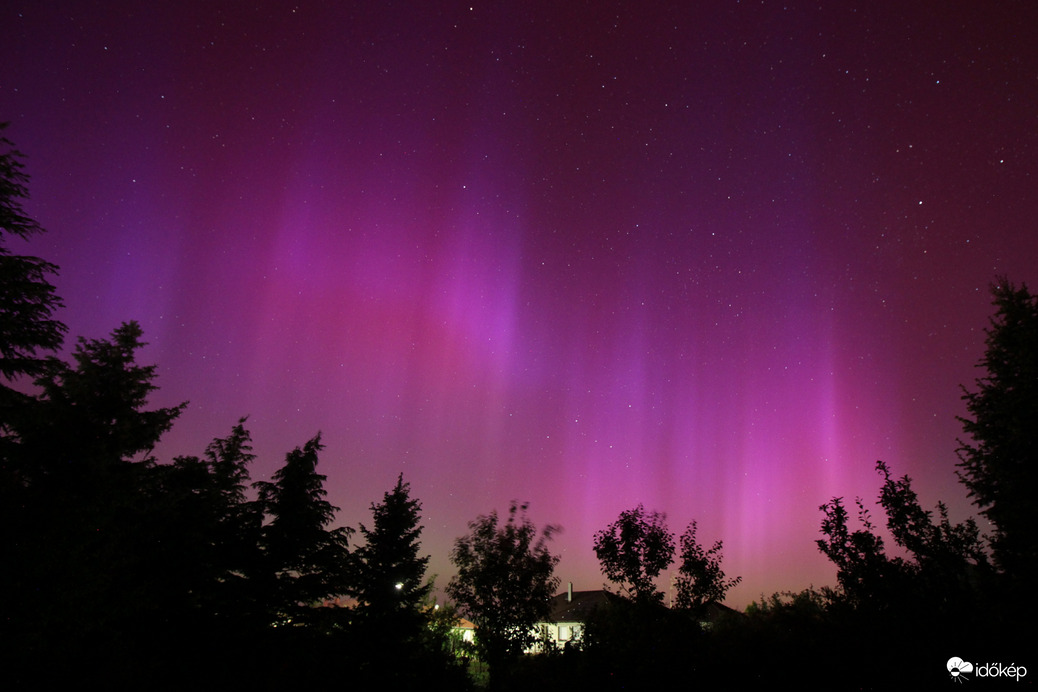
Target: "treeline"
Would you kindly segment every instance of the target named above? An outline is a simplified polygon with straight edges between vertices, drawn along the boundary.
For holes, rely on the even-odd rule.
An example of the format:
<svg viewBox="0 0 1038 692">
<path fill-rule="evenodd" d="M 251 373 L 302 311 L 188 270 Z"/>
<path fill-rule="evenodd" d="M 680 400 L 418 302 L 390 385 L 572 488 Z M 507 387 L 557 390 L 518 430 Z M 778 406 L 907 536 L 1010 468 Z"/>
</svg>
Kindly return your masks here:
<svg viewBox="0 0 1038 692">
<path fill-rule="evenodd" d="M 135 365 L 134 355 L 141 345 L 139 327 L 131 322 L 117 329 L 109 340 L 79 342 L 71 366 L 52 360 L 37 378 L 38 396 L 20 395 L 20 404 L 4 413 L 2 509 L 4 568 L 2 586 L 5 675 L 29 686 L 51 678 L 71 680 L 85 677 L 126 684 L 181 688 L 204 678 L 206 686 L 341 681 L 346 666 L 350 679 L 407 687 L 431 681 L 465 687 L 465 670 L 449 648 L 450 623 L 437 629 L 436 620 L 447 615 L 427 608 L 426 557 L 420 556 L 420 506 L 402 477 L 372 510 L 372 522 L 355 530 L 332 527 L 337 509 L 325 499 L 324 476 L 317 472 L 320 435 L 291 451 L 270 481 L 249 483 L 250 435 L 243 418 L 226 437 L 214 440 L 200 456 L 183 456 L 161 465 L 148 452 L 182 407 L 148 410 L 144 404 L 154 370 Z M 337 607 L 347 598 L 354 607 Z"/>
<path fill-rule="evenodd" d="M 1035 620 L 1033 585 L 1038 565 L 1037 504 L 1038 438 L 1038 297 L 1002 278 L 992 288 L 994 312 L 988 329 L 982 376 L 962 392 L 969 416 L 961 420 L 967 439 L 960 442 L 958 471 L 961 482 L 991 529 L 985 537 L 973 518 L 954 523 L 942 501 L 932 511 L 923 508 L 908 476 L 896 477 L 886 463 L 877 461 L 879 517 L 873 517 L 859 497 L 850 511 L 842 497 L 821 505 L 819 549 L 837 568 L 837 585 L 760 597 L 741 614 L 718 605 L 740 578 L 728 578 L 721 567 L 721 541 L 706 549 L 697 542 L 694 521 L 676 543 L 663 514 L 639 506 L 622 512 L 616 522 L 595 534 L 594 549 L 615 594 L 588 616 L 581 641 L 543 656 L 512 658 L 497 665 L 505 674 L 498 687 L 519 690 L 544 681 L 603 689 L 651 689 L 676 685 L 770 686 L 779 681 L 805 689 L 925 688 L 982 677 L 985 682 L 1017 683 L 1038 674 L 1027 629 Z M 674 604 L 666 608 L 657 580 L 677 560 Z"/>
<path fill-rule="evenodd" d="M 90 680 L 122 688 L 270 687 L 304 683 L 387 685 L 390 689 L 468 687 L 467 672 L 452 647 L 453 614 L 428 603 L 427 556 L 420 555 L 421 509 L 402 477 L 372 508 L 372 521 L 355 528 L 333 528 L 336 510 L 327 500 L 319 468 L 320 434 L 290 452 L 270 481 L 250 482 L 251 438 L 244 418 L 197 456 L 182 456 L 161 464 L 150 452 L 185 407 L 149 408 L 148 397 L 155 389 L 155 367 L 137 363 L 143 333 L 134 321 L 121 325 L 107 339 L 79 340 L 68 363 L 55 356 L 68 330 L 54 315 L 63 304 L 50 281 L 58 268 L 42 259 L 14 253 L 11 240 L 27 240 L 43 229 L 22 210 L 28 183 L 19 154 L 6 138 L 0 138 L 0 556 L 0 621 L 2 680 L 18 689 Z"/>
<path fill-rule="evenodd" d="M 463 661 L 453 654 L 450 612 L 431 608 L 425 575 L 428 556 L 420 556 L 421 510 L 402 477 L 372 509 L 372 521 L 355 529 L 332 528 L 337 509 L 325 499 L 324 476 L 317 472 L 320 435 L 291 451 L 271 480 L 249 483 L 249 466 L 254 458 L 245 418 L 225 437 L 212 441 L 201 456 L 183 456 L 161 465 L 148 452 L 183 407 L 148 410 L 145 405 L 155 369 L 136 365 L 135 354 L 141 346 L 139 326 L 129 322 L 105 340 L 79 342 L 70 365 L 51 359 L 35 379 L 39 395 L 4 392 L 18 404 L 4 411 L 2 473 L 3 581 L 1 586 L 6 679 L 27 685 L 88 678 L 118 683 L 178 688 L 204 680 L 206 686 L 340 681 L 345 673 L 352 681 L 406 688 L 435 683 L 464 688 L 468 684 Z"/>
</svg>

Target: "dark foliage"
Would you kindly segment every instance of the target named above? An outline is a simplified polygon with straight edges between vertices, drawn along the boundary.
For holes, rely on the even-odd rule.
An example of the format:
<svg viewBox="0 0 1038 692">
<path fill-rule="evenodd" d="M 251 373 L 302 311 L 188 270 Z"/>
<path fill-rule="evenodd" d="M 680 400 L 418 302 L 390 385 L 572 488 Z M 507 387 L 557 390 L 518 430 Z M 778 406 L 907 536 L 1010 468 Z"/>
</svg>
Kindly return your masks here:
<svg viewBox="0 0 1038 692">
<path fill-rule="evenodd" d="M 906 551 L 907 557 L 887 557 L 884 545 L 860 500 L 858 500 L 860 529 L 851 531 L 848 525 L 848 515 L 838 497 L 820 508 L 825 515 L 822 524 L 824 538 L 817 541 L 819 548 L 838 567 L 837 577 L 844 596 L 850 605 L 876 611 L 885 609 L 925 611 L 949 606 L 952 601 L 961 604 L 978 602 L 990 571 L 977 526 L 971 518 L 957 525 L 950 523 L 944 503 L 937 503 L 939 521 L 935 523 L 931 512 L 922 509 L 908 477 L 893 479 L 886 464 L 877 461 L 877 469 L 885 479 L 878 500 L 887 517 L 887 527 L 896 544 Z"/>
<path fill-rule="evenodd" d="M 325 500 L 326 493 L 323 486 L 326 477 L 316 472 L 319 451 L 323 448 L 318 434 L 303 446 L 289 453 L 282 468 L 277 471 L 270 482 L 263 481 L 253 484 L 259 494 L 259 502 L 270 522 L 264 526 L 261 541 L 265 564 L 264 577 L 270 579 L 274 598 L 271 604 L 275 620 L 285 624 L 308 612 L 311 606 L 325 599 L 345 594 L 347 590 L 348 558 L 347 544 L 348 532 L 344 529 L 327 529 L 338 509 Z"/>
<path fill-rule="evenodd" d="M 696 541 L 697 523 L 692 521 L 680 538 L 680 559 L 676 587 L 675 607 L 682 609 L 686 609 L 695 614 L 701 614 L 710 602 L 722 603 L 728 590 L 740 583 L 742 577 L 727 578 L 721 567 L 723 543 L 719 540 L 706 550 Z"/>
<path fill-rule="evenodd" d="M 0 378 L 10 381 L 24 375 L 35 376 L 42 373 L 45 361 L 42 354 L 56 350 L 62 343 L 67 328 L 53 316 L 63 304 L 48 278 L 57 272 L 56 266 L 39 258 L 16 254 L 10 247 L 11 236 L 23 240 L 44 231 L 39 224 L 25 214 L 21 203 L 28 198 L 28 176 L 25 172 L 21 154 L 6 137 L 0 136 Z M 6 424 L 10 408 L 18 403 L 19 397 L 5 385 L 0 385 L 0 426 Z M 0 123 L 0 133 L 7 127 L 7 123 Z"/>
<path fill-rule="evenodd" d="M 97 666 L 106 661 L 117 667 L 113 654 L 133 649 L 140 638 L 150 636 L 158 621 L 169 627 L 191 613 L 183 599 L 186 590 L 172 588 L 183 567 L 174 560 L 179 516 L 151 459 L 132 460 L 152 447 L 183 407 L 146 410 L 148 394 L 153 391 L 154 368 L 136 365 L 135 352 L 142 346 L 139 327 L 132 322 L 115 330 L 109 340 L 81 340 L 73 356 L 75 367 L 53 359 L 37 381 L 41 394 L 26 398 L 12 418 L 11 430 L 18 444 L 5 448 L 4 466 L 13 482 L 5 487 L 3 556 L 20 568 L 3 572 L 4 626 L 19 645 L 9 652 L 17 665 L 27 665 L 69 649 L 89 653 Z"/>
<path fill-rule="evenodd" d="M 595 681 L 595 688 L 616 689 L 647 689 L 670 686 L 675 680 L 693 680 L 702 661 L 700 656 L 705 635 L 697 620 L 684 611 L 670 609 L 655 601 L 618 598 L 592 612 L 587 622 L 582 644 L 582 662 L 587 669 L 584 674 Z"/>
<path fill-rule="evenodd" d="M 173 407 L 145 410 L 148 397 L 156 388 L 154 384 L 156 365 L 143 366 L 136 363 L 137 352 L 146 344 L 141 341 L 142 331 L 137 322 L 128 322 L 114 330 L 109 339 L 80 339 L 73 354 L 74 367 L 56 359 L 50 360 L 44 374 L 35 380 L 42 394 L 24 404 L 23 411 L 12 426 L 18 438 L 41 465 L 37 471 L 58 479 L 64 474 L 77 482 L 98 467 L 131 460 L 141 453 L 148 453 L 186 407 L 186 403 Z"/>
<path fill-rule="evenodd" d="M 421 518 L 419 501 L 410 497 L 410 486 L 403 481 L 401 473 L 394 488 L 385 494 L 381 503 L 372 505 L 373 524 L 370 528 L 362 524 L 359 530 L 366 542 L 353 552 L 353 569 L 349 593 L 356 598 L 358 615 L 371 637 L 383 642 L 417 641 L 428 634 L 428 614 L 422 609 L 431 587 L 424 579 L 429 557 L 420 555 Z"/>
<path fill-rule="evenodd" d="M 558 528 L 550 525 L 540 532 L 525 515 L 527 505 L 512 502 L 507 520 L 501 525 L 496 510 L 469 523 L 470 533 L 457 539 L 450 558 L 458 571 L 445 590 L 476 627 L 477 649 L 482 659 L 491 666 L 492 675 L 499 679 L 506 666 L 534 642 L 533 626 L 550 615 L 550 600 L 560 585 L 553 572 L 560 558 L 550 552 L 547 544 Z"/>
<path fill-rule="evenodd" d="M 246 499 L 249 476 L 248 466 L 253 460 L 250 434 L 242 417 L 227 437 L 213 440 L 208 446 L 202 459 L 195 457 L 178 457 L 171 465 L 155 467 L 159 485 L 155 496 L 156 507 L 165 502 L 165 511 L 178 518 L 166 541 L 168 547 L 176 546 L 176 562 L 182 575 L 180 588 L 188 591 L 193 609 L 233 623 L 249 618 L 263 619 L 257 603 L 257 585 L 254 578 L 261 563 L 260 543 L 262 515 L 260 506 Z"/>
<path fill-rule="evenodd" d="M 42 230 L 22 209 L 28 184 L 18 153 L 0 136 L 0 561 L 0 666 L 10 689 L 58 688 L 94 682 L 121 689 L 272 688 L 342 682 L 344 665 L 354 685 L 395 689 L 469 689 L 465 673 L 444 643 L 447 619 L 438 617 L 438 629 L 421 626 L 416 636 L 378 641 L 342 607 L 314 607 L 322 597 L 346 592 L 346 531 L 327 528 L 336 510 L 324 499 L 323 476 L 316 473 L 319 437 L 291 453 L 271 482 L 257 484 L 259 500 L 248 499 L 251 438 L 242 418 L 227 437 L 214 440 L 201 457 L 183 456 L 159 465 L 150 452 L 186 405 L 148 409 L 157 369 L 137 363 L 142 331 L 134 321 L 121 325 L 106 339 L 79 341 L 69 363 L 46 354 L 60 346 L 66 328 L 52 317 L 61 303 L 47 279 L 57 267 L 38 258 L 15 255 L 9 246 Z M 418 510 L 402 481 L 387 499 L 394 509 Z M 373 545 L 397 527 L 376 513 Z M 425 594 L 421 583 L 407 593 L 410 599 Z M 34 377 L 35 391 L 18 382 L 21 377 Z M 415 510 L 408 536 L 420 533 Z"/>
<path fill-rule="evenodd" d="M 594 539 L 594 549 L 606 577 L 620 588 L 621 592 L 638 602 L 649 603 L 663 603 L 663 594 L 656 587 L 655 578 L 672 563 L 675 548 L 672 535 L 667 528 L 664 515 L 657 512 L 647 513 L 640 503 L 635 509 L 622 511 L 617 521 L 606 529 L 596 533 Z"/>
<path fill-rule="evenodd" d="M 393 689 L 468 689 L 472 685 L 450 644 L 453 610 L 427 610 L 426 557 L 420 555 L 421 507 L 402 478 L 372 509 L 373 524 L 359 527 L 365 544 L 349 554 L 347 530 L 330 528 L 336 516 L 318 472 L 319 435 L 293 451 L 270 481 L 254 483 L 259 498 L 249 500 L 250 437 L 244 418 L 197 456 L 183 456 L 159 465 L 151 451 L 186 405 L 148 409 L 157 370 L 137 364 L 143 333 L 134 321 L 121 325 L 105 340 L 80 339 L 68 363 L 47 354 L 60 346 L 66 328 L 53 318 L 61 303 L 48 280 L 55 266 L 9 249 L 41 230 L 22 208 L 27 182 L 18 152 L 0 136 L 0 444 L 0 608 L 1 664 L 11 688 L 59 687 L 97 680 L 118 688 L 273 687 L 340 684 Z M 538 530 L 514 502 L 503 524 L 495 512 L 473 521 L 450 555 L 459 572 L 446 589 L 477 627 L 479 656 L 490 665 L 496 689 L 527 689 L 544 684 L 626 690 L 696 683 L 704 687 L 769 685 L 781 677 L 801 688 L 931 686 L 951 654 L 979 660 L 1027 661 L 1016 633 L 1032 616 L 1027 579 L 1035 570 L 1034 505 L 1038 383 L 1038 299 L 1002 279 L 994 289 L 995 307 L 977 391 L 964 395 L 971 418 L 961 421 L 972 441 L 960 447 L 961 478 L 996 531 L 991 541 L 999 573 L 991 567 L 974 520 L 953 524 L 942 502 L 934 512 L 923 510 L 907 476 L 895 479 L 882 461 L 879 503 L 899 554 L 891 557 L 860 499 L 856 530 L 840 497 L 824 505 L 820 548 L 837 567 L 839 588 L 763 597 L 743 615 L 718 612 L 716 604 L 740 578 L 727 578 L 720 567 L 722 544 L 699 546 L 694 521 L 681 537 L 676 609 L 665 608 L 654 580 L 671 564 L 676 547 L 662 515 L 637 506 L 595 537 L 595 549 L 607 577 L 625 592 L 588 616 L 582 641 L 538 656 L 521 656 L 534 640 L 533 625 L 549 617 L 559 558 L 547 549 L 555 527 Z M 330 607 L 326 598 L 354 594 L 359 608 Z M 18 390 L 22 378 L 33 377 L 34 393 Z"/>
<path fill-rule="evenodd" d="M 960 478 L 984 516 L 990 520 L 994 529 L 991 539 L 994 560 L 997 566 L 1021 583 L 1029 581 L 1038 569 L 1038 539 L 1034 530 L 1038 523 L 1038 432 L 1038 297 L 1030 294 L 1025 284 L 1017 288 L 1004 277 L 991 287 L 996 311 L 987 330 L 986 353 L 979 364 L 987 373 L 975 381 L 975 392 L 963 389 L 969 417 L 959 418 L 970 441 L 960 441 Z"/>
<path fill-rule="evenodd" d="M 863 528 L 852 531 L 849 526 L 849 515 L 843 504 L 842 498 L 835 498 L 819 508 L 824 514 L 821 530 L 825 537 L 817 541 L 818 548 L 837 566 L 837 580 L 847 599 L 853 604 L 881 606 L 890 603 L 895 595 L 902 592 L 905 586 L 906 576 L 903 562 L 899 559 L 891 560 L 886 556 L 883 538 L 876 534 L 868 512 L 860 499 L 856 500 L 859 522 Z"/>
</svg>

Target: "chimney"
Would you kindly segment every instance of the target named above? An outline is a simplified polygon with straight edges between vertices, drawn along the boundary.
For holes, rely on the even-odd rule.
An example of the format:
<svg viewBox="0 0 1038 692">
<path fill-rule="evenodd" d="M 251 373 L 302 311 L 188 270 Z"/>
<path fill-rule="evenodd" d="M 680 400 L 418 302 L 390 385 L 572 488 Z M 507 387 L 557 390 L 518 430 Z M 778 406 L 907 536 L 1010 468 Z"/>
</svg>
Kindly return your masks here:
<svg viewBox="0 0 1038 692">
<path fill-rule="evenodd" d="M 573 598 L 573 583 L 568 581 L 567 602 L 572 602 Z"/>
</svg>

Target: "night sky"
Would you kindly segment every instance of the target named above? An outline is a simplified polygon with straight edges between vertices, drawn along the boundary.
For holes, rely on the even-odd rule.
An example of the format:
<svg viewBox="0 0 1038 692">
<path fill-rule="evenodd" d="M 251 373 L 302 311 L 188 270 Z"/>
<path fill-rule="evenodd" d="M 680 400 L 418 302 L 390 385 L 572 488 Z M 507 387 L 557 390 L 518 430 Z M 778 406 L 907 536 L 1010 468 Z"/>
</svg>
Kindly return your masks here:
<svg viewBox="0 0 1038 692">
<path fill-rule="evenodd" d="M 71 336 L 103 337 L 124 320 L 139 320 L 149 343 L 140 360 L 160 365 L 155 405 L 191 403 L 156 455 L 197 454 L 246 414 L 258 454 L 252 480 L 267 479 L 291 449 L 322 431 L 327 488 L 344 524 L 360 523 L 401 471 L 424 506 L 425 544 L 441 587 L 450 576 L 449 546 L 475 516 L 527 499 L 534 522 L 561 524 L 559 577 L 584 590 L 602 586 L 591 537 L 636 503 L 665 512 L 675 534 L 696 518 L 701 541 L 725 540 L 725 571 L 745 579 L 728 600 L 739 608 L 762 593 L 835 583 L 835 571 L 816 548 L 822 504 L 834 496 L 876 498 L 878 458 L 912 477 L 925 507 L 946 499 L 956 520 L 972 510 L 954 472 L 961 390 L 977 376 L 996 275 L 1038 287 L 1038 9 L 1034 2 L 313 2 L 14 2 L 0 8 L 0 113 L 31 174 L 29 211 L 49 232 L 16 249 L 54 261 Z"/>
</svg>

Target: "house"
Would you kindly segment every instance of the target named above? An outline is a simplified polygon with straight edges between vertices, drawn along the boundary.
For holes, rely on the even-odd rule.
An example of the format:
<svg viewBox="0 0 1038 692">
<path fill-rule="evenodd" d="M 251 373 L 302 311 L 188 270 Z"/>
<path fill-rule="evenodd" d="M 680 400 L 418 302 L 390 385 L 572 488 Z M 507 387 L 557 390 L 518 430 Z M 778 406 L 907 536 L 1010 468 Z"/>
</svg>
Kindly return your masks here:
<svg viewBox="0 0 1038 692">
<path fill-rule="evenodd" d="M 603 589 L 588 591 L 574 591 L 570 582 L 566 591 L 552 598 L 549 621 L 538 623 L 535 627 L 541 636 L 540 640 L 531 648 L 530 652 L 537 652 L 553 648 L 564 649 L 566 645 L 579 642 L 583 635 L 585 624 L 590 614 L 598 608 L 621 598 Z"/>
<path fill-rule="evenodd" d="M 472 645 L 475 640 L 475 624 L 465 618 L 459 617 L 457 622 L 451 629 L 452 638 L 456 644 Z"/>
<path fill-rule="evenodd" d="M 717 622 L 721 620 L 741 619 L 746 617 L 745 614 L 716 601 L 711 601 L 706 606 L 700 617 L 700 626 L 705 630 L 711 630 Z"/>
<path fill-rule="evenodd" d="M 567 644 L 575 644 L 580 641 L 584 634 L 586 623 L 591 613 L 600 608 L 619 601 L 624 601 L 623 597 L 605 590 L 574 591 L 570 582 L 567 591 L 554 597 L 551 602 L 551 613 L 549 621 L 539 623 L 534 626 L 540 638 L 527 653 L 541 652 L 555 648 L 564 649 Z M 712 629 L 715 623 L 722 619 L 744 617 L 742 613 L 717 602 L 710 602 L 699 615 L 699 624 L 705 630 Z"/>
</svg>

